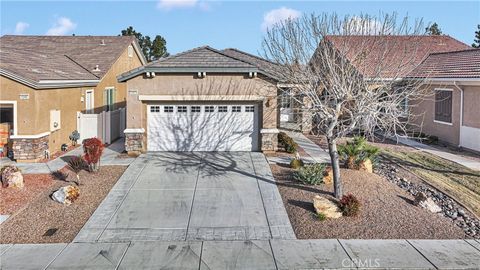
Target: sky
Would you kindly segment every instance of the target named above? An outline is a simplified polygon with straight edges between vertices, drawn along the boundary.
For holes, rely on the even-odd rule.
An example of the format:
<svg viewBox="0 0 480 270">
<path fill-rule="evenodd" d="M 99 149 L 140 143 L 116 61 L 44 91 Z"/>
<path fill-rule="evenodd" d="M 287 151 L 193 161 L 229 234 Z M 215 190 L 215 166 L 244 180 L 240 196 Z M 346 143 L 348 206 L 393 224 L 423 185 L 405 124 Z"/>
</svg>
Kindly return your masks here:
<svg viewBox="0 0 480 270">
<path fill-rule="evenodd" d="M 0 35 L 11 34 L 37 35 L 116 35 L 129 26 L 145 35 L 153 37 L 158 34 L 163 36 L 167 42 L 167 48 L 170 53 L 176 53 L 205 45 L 220 49 L 234 47 L 255 54 L 261 53 L 261 42 L 267 28 L 276 23 L 287 18 L 293 18 L 312 13 L 336 13 L 340 15 L 357 15 L 361 13 L 375 15 L 381 12 L 391 13 L 396 12 L 399 17 L 422 18 L 426 23 L 437 22 L 443 33 L 451 36 L 470 45 L 473 41 L 476 28 L 480 21 L 480 0 L 472 1 L 304 1 L 216 1 L 194 0 L 112 1 L 8 1 L 0 0 Z"/>
</svg>

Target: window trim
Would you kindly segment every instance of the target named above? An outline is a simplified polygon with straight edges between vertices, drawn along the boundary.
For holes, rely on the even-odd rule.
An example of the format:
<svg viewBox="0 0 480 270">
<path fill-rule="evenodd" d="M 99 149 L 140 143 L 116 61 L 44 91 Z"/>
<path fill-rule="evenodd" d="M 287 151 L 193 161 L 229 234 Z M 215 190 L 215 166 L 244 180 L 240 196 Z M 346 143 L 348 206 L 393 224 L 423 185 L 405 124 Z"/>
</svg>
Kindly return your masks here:
<svg viewBox="0 0 480 270">
<path fill-rule="evenodd" d="M 174 113 L 175 109 L 174 106 L 170 105 L 166 105 L 164 106 L 163 107 L 163 113 Z"/>
<path fill-rule="evenodd" d="M 240 105 L 233 105 L 231 106 L 232 108 L 232 113 L 241 113 L 242 111 L 242 106 Z M 236 111 L 235 108 L 239 108 L 239 111 Z"/>
<path fill-rule="evenodd" d="M 177 108 L 176 112 L 179 113 L 187 113 L 188 111 L 188 106 L 184 105 L 178 105 Z M 181 108 L 182 110 L 179 109 Z"/>
<path fill-rule="evenodd" d="M 190 112 L 193 113 L 201 113 L 202 109 L 201 111 L 201 106 L 199 105 L 193 105 L 191 106 L 190 107 Z M 193 108 L 198 108 L 198 111 L 194 111 Z"/>
<path fill-rule="evenodd" d="M 453 92 L 454 92 L 453 88 L 434 88 L 434 94 L 433 113 L 433 122 L 436 123 L 446 125 L 453 126 Z M 436 97 L 437 91 L 446 91 L 451 92 L 451 109 L 450 116 L 451 122 L 442 121 L 440 120 L 436 120 L 436 101 L 437 103 Z"/>
</svg>

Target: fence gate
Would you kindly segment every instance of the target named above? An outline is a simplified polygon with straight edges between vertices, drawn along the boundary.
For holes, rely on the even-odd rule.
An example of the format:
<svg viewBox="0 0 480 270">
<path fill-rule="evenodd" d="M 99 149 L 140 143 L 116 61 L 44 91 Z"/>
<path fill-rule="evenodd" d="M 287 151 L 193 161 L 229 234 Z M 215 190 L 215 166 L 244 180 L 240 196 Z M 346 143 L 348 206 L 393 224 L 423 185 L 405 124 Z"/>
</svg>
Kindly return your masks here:
<svg viewBox="0 0 480 270">
<path fill-rule="evenodd" d="M 80 134 L 79 143 L 86 139 L 94 137 L 100 138 L 103 142 L 109 144 L 111 143 L 120 137 L 123 137 L 123 131 L 126 125 L 125 121 L 126 119 L 125 112 L 125 107 L 114 111 L 102 112 L 98 114 L 85 114 L 77 111 L 77 129 Z"/>
</svg>

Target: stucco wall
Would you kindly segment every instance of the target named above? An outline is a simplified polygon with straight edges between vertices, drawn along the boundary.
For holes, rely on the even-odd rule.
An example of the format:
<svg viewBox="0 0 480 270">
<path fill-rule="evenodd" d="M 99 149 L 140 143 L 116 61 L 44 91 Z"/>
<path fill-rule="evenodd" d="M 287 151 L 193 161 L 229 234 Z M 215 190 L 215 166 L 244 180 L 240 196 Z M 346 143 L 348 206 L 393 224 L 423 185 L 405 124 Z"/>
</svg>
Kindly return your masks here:
<svg viewBox="0 0 480 270">
<path fill-rule="evenodd" d="M 277 120 L 278 116 L 277 107 L 277 90 L 276 85 L 265 78 L 249 78 L 244 74 L 207 74 L 206 78 L 197 78 L 195 74 L 174 74 L 166 75 L 158 74 L 153 78 L 147 78 L 144 76 L 138 76 L 128 81 L 127 84 L 128 91 L 139 93 L 137 94 L 127 94 L 127 127 L 132 129 L 143 128 L 148 132 L 147 127 L 147 104 L 158 103 L 157 101 L 139 101 L 139 95 L 187 96 L 207 96 L 203 99 L 208 101 L 208 96 L 212 96 L 212 100 L 216 102 L 229 101 L 238 101 L 241 99 L 232 99 L 232 96 L 242 96 L 243 99 L 258 99 L 255 101 L 248 101 L 248 103 L 261 103 L 259 107 L 261 112 L 262 118 L 260 122 L 260 128 L 270 129 L 277 128 Z M 146 135 L 143 142 L 146 146 Z"/>
<path fill-rule="evenodd" d="M 476 128 L 480 128 L 480 85 L 475 86 L 460 86 L 464 91 L 464 110 L 463 125 L 466 126 Z"/>
<path fill-rule="evenodd" d="M 459 145 L 460 121 L 460 109 L 461 95 L 459 90 L 455 87 L 451 85 L 433 85 L 426 86 L 426 90 L 430 95 L 421 101 L 409 101 L 410 109 L 416 117 L 414 122 L 417 126 L 421 126 L 421 130 L 424 134 L 437 136 L 440 140 L 456 146 Z M 439 123 L 434 121 L 435 113 L 434 88 L 444 88 L 453 90 L 452 99 L 452 124 Z"/>
</svg>

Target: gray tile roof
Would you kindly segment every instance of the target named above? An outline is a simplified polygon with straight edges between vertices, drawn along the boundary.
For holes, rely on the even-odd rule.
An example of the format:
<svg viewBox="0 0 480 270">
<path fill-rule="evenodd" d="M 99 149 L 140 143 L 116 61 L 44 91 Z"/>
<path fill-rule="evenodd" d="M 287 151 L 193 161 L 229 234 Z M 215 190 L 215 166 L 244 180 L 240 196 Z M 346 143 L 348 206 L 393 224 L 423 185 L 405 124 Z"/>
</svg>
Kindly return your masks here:
<svg viewBox="0 0 480 270">
<path fill-rule="evenodd" d="M 255 66 L 239 59 L 234 58 L 229 56 L 222 52 L 212 48 L 208 46 L 203 46 L 190 50 L 165 58 L 160 59 L 148 65 L 150 67 L 193 67 L 197 68 L 206 67 L 237 68 L 251 68 L 255 67 Z"/>
<path fill-rule="evenodd" d="M 235 58 L 240 59 L 257 67 L 262 71 L 268 76 L 272 77 L 280 81 L 283 81 L 283 73 L 285 72 L 282 67 L 277 64 L 255 55 L 250 54 L 242 51 L 235 48 L 229 48 L 222 50 L 223 53 L 230 56 Z"/>
<path fill-rule="evenodd" d="M 128 45 L 135 41 L 135 38 L 131 36 L 23 36 L 5 35 L 0 38 L 0 68 L 15 73 L 15 75 L 31 81 L 37 82 L 40 80 L 70 80 L 101 79 L 108 71 Z M 98 70 L 95 69 L 98 64 Z"/>
<path fill-rule="evenodd" d="M 412 77 L 445 78 L 480 78 L 480 49 L 470 49 L 461 51 L 442 53 L 431 54 L 409 75 Z"/>
</svg>

